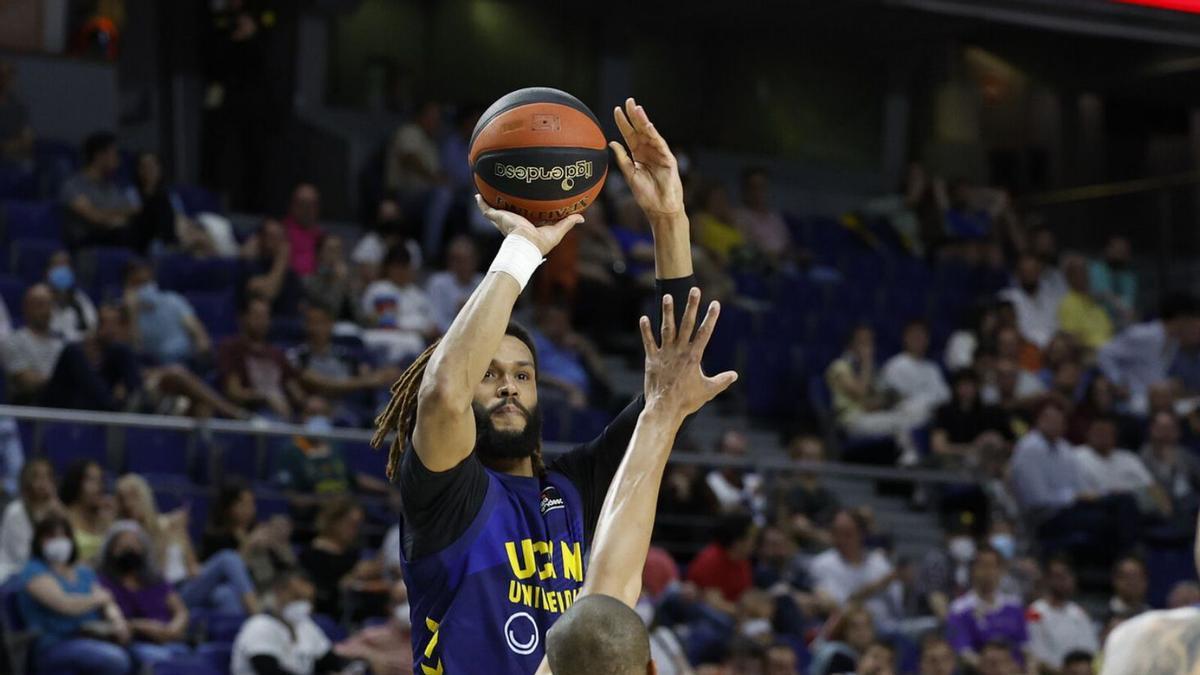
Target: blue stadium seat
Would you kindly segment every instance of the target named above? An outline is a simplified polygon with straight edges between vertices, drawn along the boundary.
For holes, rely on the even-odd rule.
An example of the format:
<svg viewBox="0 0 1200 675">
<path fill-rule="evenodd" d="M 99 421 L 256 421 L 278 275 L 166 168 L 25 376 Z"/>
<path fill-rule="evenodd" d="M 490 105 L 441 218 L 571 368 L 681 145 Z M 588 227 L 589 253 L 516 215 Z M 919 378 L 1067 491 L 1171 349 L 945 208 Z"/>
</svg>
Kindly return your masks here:
<svg viewBox="0 0 1200 675">
<path fill-rule="evenodd" d="M 151 671 L 151 675 L 220 675 L 221 671 L 215 669 L 207 659 L 199 656 L 184 656 L 161 662 L 155 663 Z"/>
<path fill-rule="evenodd" d="M 199 213 L 207 213 L 222 214 L 223 210 L 217 197 L 206 189 L 199 186 L 181 184 L 174 187 L 175 192 L 183 203 L 185 213 L 189 216 L 194 216 Z"/>
<path fill-rule="evenodd" d="M 128 248 L 101 246 L 85 249 L 80 255 L 79 267 L 86 275 L 86 287 L 91 288 L 95 297 L 103 297 L 104 292 L 110 292 L 114 289 L 119 290 L 123 284 L 123 277 L 126 266 L 138 256 Z"/>
<path fill-rule="evenodd" d="M 363 443 L 343 443 L 339 445 L 346 462 L 347 468 L 353 473 L 365 473 L 384 480 L 387 460 L 386 448 L 377 451 L 365 442 Z"/>
<path fill-rule="evenodd" d="M 97 462 L 103 467 L 108 467 L 107 441 L 106 432 L 102 426 L 59 422 L 43 424 L 42 451 L 59 472 L 78 460 L 89 460 Z"/>
<path fill-rule="evenodd" d="M 239 278 L 240 264 L 238 260 L 217 258 L 199 259 L 185 253 L 172 253 L 163 256 L 157 260 L 156 267 L 157 281 L 160 287 L 178 292 L 201 291 L 222 291 L 235 287 Z"/>
<path fill-rule="evenodd" d="M 7 162 L 0 162 L 0 200 L 16 199 L 21 200 L 30 200 L 36 198 L 36 186 L 35 175 L 21 167 Z"/>
<path fill-rule="evenodd" d="M 19 327 L 23 325 L 22 316 L 23 297 L 28 284 L 18 278 L 7 275 L 0 275 L 0 297 L 3 301 L 15 325 Z"/>
<path fill-rule="evenodd" d="M 187 432 L 170 430 L 138 428 L 124 428 L 125 471 L 148 475 L 186 479 L 189 474 L 189 438 Z"/>
<path fill-rule="evenodd" d="M 305 339 L 305 331 L 303 321 L 298 318 L 279 316 L 273 316 L 271 322 L 268 338 L 270 343 L 284 347 L 289 347 L 297 345 Z"/>
<path fill-rule="evenodd" d="M 242 615 L 212 613 L 207 615 L 204 622 L 208 641 L 220 643 L 233 643 L 246 617 Z"/>
<path fill-rule="evenodd" d="M 238 434 L 214 434 L 214 440 L 220 449 L 220 464 L 218 469 L 219 475 L 239 477 L 250 482 L 257 482 L 262 476 L 262 469 L 259 459 L 259 446 L 255 437 Z"/>
<path fill-rule="evenodd" d="M 32 239 L 24 238 L 12 241 L 10 252 L 11 262 L 9 269 L 22 280 L 31 284 L 41 281 L 45 276 L 47 265 L 50 258 L 55 252 L 64 248 L 59 241 L 47 239 Z"/>
<path fill-rule="evenodd" d="M 40 194 L 52 198 L 57 197 L 61 184 L 77 170 L 81 164 L 80 152 L 75 144 L 49 139 L 36 139 L 34 149 L 37 188 Z"/>
<path fill-rule="evenodd" d="M 3 219 L 5 231 L 5 240 L 10 242 L 19 239 L 44 239 L 58 241 L 62 239 L 61 213 L 59 205 L 53 201 L 8 201 L 3 204 Z"/>
<path fill-rule="evenodd" d="M 323 614 L 313 614 L 312 619 L 316 624 L 325 634 L 328 639 L 335 644 L 345 640 L 348 635 L 346 629 L 339 624 L 335 619 Z"/>
<path fill-rule="evenodd" d="M 214 642 L 199 645 L 196 649 L 196 656 L 206 660 L 212 668 L 223 675 L 230 673 L 233 645 L 231 642 Z"/>
<path fill-rule="evenodd" d="M 192 306 L 197 316 L 215 340 L 232 335 L 237 332 L 237 315 L 236 298 L 231 290 L 221 292 L 188 292 L 183 294 Z"/>
</svg>

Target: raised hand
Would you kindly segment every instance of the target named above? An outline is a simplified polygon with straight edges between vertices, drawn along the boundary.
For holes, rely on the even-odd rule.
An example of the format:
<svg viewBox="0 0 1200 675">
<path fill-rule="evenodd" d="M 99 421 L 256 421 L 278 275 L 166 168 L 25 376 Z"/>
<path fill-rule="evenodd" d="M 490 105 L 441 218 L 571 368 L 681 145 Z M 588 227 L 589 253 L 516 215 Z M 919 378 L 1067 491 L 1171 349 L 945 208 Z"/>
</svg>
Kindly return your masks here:
<svg viewBox="0 0 1200 675">
<path fill-rule="evenodd" d="M 626 100 L 624 107 L 614 107 L 614 119 L 629 151 L 615 140 L 609 144 L 613 151 L 618 165 L 636 200 L 653 225 L 665 219 L 678 217 L 684 214 L 683 190 L 675 157 L 641 106 L 631 97 Z"/>
<path fill-rule="evenodd" d="M 492 208 L 477 193 L 476 200 L 478 207 L 484 216 L 495 225 L 504 237 L 515 232 L 531 242 L 540 250 L 543 256 L 547 255 L 566 235 L 575 225 L 583 221 L 583 216 L 579 214 L 570 215 L 554 224 L 538 227 L 525 218 L 513 212 Z"/>
<path fill-rule="evenodd" d="M 701 296 L 699 289 L 691 288 L 678 333 L 675 328 L 673 299 L 668 295 L 663 296 L 663 312 L 661 334 L 661 346 L 657 344 L 653 335 L 649 318 L 644 316 L 640 320 L 641 333 L 646 354 L 645 383 L 645 395 L 647 407 L 660 405 L 682 417 L 693 413 L 737 381 L 737 372 L 727 371 L 712 377 L 705 376 L 701 368 L 701 359 L 714 329 L 720 312 L 720 304 L 714 301 L 710 304 L 705 317 L 698 330 L 694 330 Z"/>
</svg>

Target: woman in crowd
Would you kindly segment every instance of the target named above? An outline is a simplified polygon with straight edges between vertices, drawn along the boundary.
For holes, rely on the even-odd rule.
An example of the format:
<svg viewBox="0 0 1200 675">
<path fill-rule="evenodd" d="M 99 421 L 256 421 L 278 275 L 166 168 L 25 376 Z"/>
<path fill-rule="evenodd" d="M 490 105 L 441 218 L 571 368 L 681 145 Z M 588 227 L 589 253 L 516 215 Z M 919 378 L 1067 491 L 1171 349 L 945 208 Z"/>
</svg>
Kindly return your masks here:
<svg viewBox="0 0 1200 675">
<path fill-rule="evenodd" d="M 47 264 L 45 281 L 53 291 L 54 303 L 50 325 L 51 330 L 69 342 L 81 341 L 95 330 L 98 319 L 96 307 L 88 296 L 79 288 L 68 250 L 59 250 L 52 255 Z"/>
<path fill-rule="evenodd" d="M 819 638 L 814 645 L 813 658 L 808 672 L 812 675 L 828 675 L 854 672 L 860 658 L 875 641 L 876 633 L 870 613 L 860 605 L 852 605 L 830 622 L 826 639 Z"/>
<path fill-rule="evenodd" d="M 347 592 L 373 593 L 380 597 L 389 590 L 383 576 L 383 564 L 377 560 L 362 560 L 358 537 L 364 514 L 362 509 L 352 498 L 338 498 L 326 503 L 316 519 L 317 533 L 310 546 L 299 555 L 300 564 L 316 585 L 315 610 L 339 620 L 342 616 L 342 595 Z"/>
<path fill-rule="evenodd" d="M 30 561 L 20 574 L 21 593 L 18 598 L 21 614 L 29 628 L 38 635 L 33 651 L 34 670 L 41 673 L 86 672 L 90 675 L 129 675 L 133 666 L 131 655 L 125 648 L 131 641 L 130 628 L 109 592 L 103 588 L 90 568 L 80 563 L 71 522 L 59 514 L 51 513 L 39 521 L 35 527 Z"/>
<path fill-rule="evenodd" d="M 188 611 L 179 595 L 155 570 L 150 555 L 153 545 L 147 533 L 133 520 L 121 520 L 113 525 L 102 548 L 99 570 L 100 583 L 108 590 L 129 626 L 133 642 L 130 648 L 140 668 L 147 668 L 156 663 L 187 654 L 190 650 L 185 643 L 188 624 Z"/>
<path fill-rule="evenodd" d="M 210 520 L 203 535 L 202 553 L 206 562 L 217 558 L 225 551 L 235 552 L 245 564 L 255 585 L 261 589 L 269 586 L 274 576 L 281 571 L 297 564 L 295 555 L 290 545 L 291 521 L 284 516 L 276 516 L 265 522 L 256 524 L 256 504 L 253 493 L 243 485 L 231 482 L 220 487 L 210 514 Z"/>
<path fill-rule="evenodd" d="M 259 606 L 252 581 L 244 562 L 235 550 L 224 550 L 214 554 L 201 565 L 192 546 L 188 530 L 188 512 L 184 508 L 168 514 L 160 514 L 148 483 L 140 475 L 128 474 L 117 480 L 116 489 L 118 516 L 138 523 L 152 544 L 149 550 L 152 565 L 172 587 L 176 588 L 189 608 L 209 608 L 224 614 L 257 613 Z"/>
<path fill-rule="evenodd" d="M 102 470 L 99 464 L 90 460 L 80 460 L 69 466 L 59 485 L 59 495 L 65 507 L 67 517 L 71 523 L 80 560 L 87 562 L 93 560 L 99 552 L 105 535 L 112 520 L 112 501 L 104 492 Z"/>
<path fill-rule="evenodd" d="M 50 512 L 62 507 L 58 500 L 53 468 L 48 459 L 39 458 L 28 461 L 22 468 L 19 481 L 19 498 L 7 504 L 0 522 L 0 583 L 19 572 L 29 560 L 34 528 L 33 524 Z"/>
</svg>

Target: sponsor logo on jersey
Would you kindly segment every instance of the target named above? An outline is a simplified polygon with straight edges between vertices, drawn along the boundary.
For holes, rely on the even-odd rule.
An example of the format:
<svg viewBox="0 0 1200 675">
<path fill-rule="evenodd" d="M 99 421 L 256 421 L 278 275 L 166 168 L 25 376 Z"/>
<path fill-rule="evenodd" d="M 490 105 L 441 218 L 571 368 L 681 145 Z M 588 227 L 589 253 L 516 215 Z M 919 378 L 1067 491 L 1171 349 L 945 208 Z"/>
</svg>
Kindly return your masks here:
<svg viewBox="0 0 1200 675">
<path fill-rule="evenodd" d="M 557 488 L 553 486 L 548 486 L 541 492 L 540 505 L 540 512 L 544 517 L 548 512 L 565 508 L 565 503 Z"/>
</svg>

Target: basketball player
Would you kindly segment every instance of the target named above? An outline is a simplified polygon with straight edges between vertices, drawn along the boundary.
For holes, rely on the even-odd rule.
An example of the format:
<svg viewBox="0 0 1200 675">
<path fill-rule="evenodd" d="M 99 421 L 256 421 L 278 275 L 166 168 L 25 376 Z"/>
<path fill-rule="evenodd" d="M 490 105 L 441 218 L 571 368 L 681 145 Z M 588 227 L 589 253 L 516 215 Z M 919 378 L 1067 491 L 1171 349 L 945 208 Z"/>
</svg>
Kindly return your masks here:
<svg viewBox="0 0 1200 675">
<path fill-rule="evenodd" d="M 1102 675 L 1200 675 L 1200 608 L 1193 606 L 1167 610 L 1160 610 L 1145 612 L 1120 624 L 1111 631 L 1104 645 Z M 1200 521 L 1198 521 L 1194 553 L 1195 564 L 1200 572 Z"/>
<path fill-rule="evenodd" d="M 526 675 L 535 671 L 544 655 L 545 631 L 574 601 L 583 582 L 587 552 L 600 508 L 645 403 L 640 396 L 595 439 L 545 466 L 542 462 L 535 349 L 527 332 L 510 322 L 512 308 L 535 267 L 582 217 L 576 215 L 540 228 L 516 214 L 489 208 L 479 200 L 481 210 L 506 237 L 489 271 L 441 339 L 418 358 L 393 387 L 393 399 L 377 421 L 376 445 L 394 430 L 387 475 L 399 483 L 401 498 L 401 555 L 410 598 L 416 675 L 475 673 Z M 659 295 L 683 298 L 693 285 L 688 223 L 675 159 L 642 108 L 631 99 L 613 113 L 629 150 L 611 143 L 620 170 L 653 227 Z"/>
<path fill-rule="evenodd" d="M 737 379 L 731 371 L 712 378 L 705 377 L 698 366 L 719 314 L 719 305 L 713 302 L 695 338 L 690 340 L 700 299 L 698 289 L 692 290 L 677 334 L 671 305 L 664 303 L 661 348 L 655 341 L 648 318 L 642 317 L 641 330 L 646 356 L 645 381 L 645 405 L 600 514 L 587 576 L 579 597 L 547 634 L 547 658 L 537 673 L 545 675 L 653 675 L 656 671 L 650 656 L 649 633 L 634 608 L 640 594 L 642 572 L 650 541 L 661 480 L 675 436 L 684 418 L 700 408 Z"/>
</svg>

